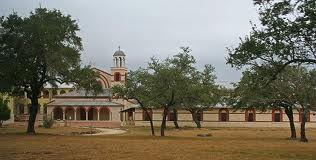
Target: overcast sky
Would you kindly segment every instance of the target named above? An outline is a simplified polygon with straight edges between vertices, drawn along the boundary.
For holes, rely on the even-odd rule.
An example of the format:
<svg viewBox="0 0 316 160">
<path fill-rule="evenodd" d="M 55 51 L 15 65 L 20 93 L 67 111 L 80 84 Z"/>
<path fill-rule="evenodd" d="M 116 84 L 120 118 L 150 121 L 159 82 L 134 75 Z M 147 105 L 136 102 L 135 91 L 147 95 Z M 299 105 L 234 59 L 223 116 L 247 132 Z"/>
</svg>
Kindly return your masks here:
<svg viewBox="0 0 316 160">
<path fill-rule="evenodd" d="M 241 72 L 237 71 L 226 64 L 225 59 L 228 54 L 225 47 L 238 46 L 239 38 L 249 34 L 251 27 L 249 21 L 257 23 L 258 15 L 252 0 L 97 0 L 8 0 L 0 0 L 0 14 L 6 16 L 14 11 L 21 15 L 26 16 L 40 4 L 43 7 L 60 9 L 64 14 L 69 14 L 78 21 L 81 30 L 79 34 L 83 39 L 84 49 L 82 57 L 84 64 L 92 64 L 98 67 L 109 71 L 112 64 L 112 56 L 120 44 L 122 50 L 126 53 L 128 67 L 133 70 L 146 65 L 150 57 L 155 56 L 160 58 L 164 58 L 176 54 L 181 46 L 189 46 L 198 63 L 198 68 L 206 64 L 211 64 L 216 67 L 216 72 L 219 82 L 234 82 L 240 79 Z"/>
</svg>

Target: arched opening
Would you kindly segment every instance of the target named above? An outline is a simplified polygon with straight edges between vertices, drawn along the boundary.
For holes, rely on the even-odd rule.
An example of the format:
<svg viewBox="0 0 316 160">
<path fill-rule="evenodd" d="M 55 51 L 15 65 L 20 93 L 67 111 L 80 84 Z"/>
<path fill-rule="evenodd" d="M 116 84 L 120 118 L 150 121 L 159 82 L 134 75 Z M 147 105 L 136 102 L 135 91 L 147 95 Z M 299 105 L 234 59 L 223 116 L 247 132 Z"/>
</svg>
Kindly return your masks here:
<svg viewBox="0 0 316 160">
<path fill-rule="evenodd" d="M 110 120 L 110 110 L 106 107 L 101 107 L 99 112 L 101 113 L 99 113 L 100 115 L 99 114 L 100 118 L 99 116 L 100 120 L 106 121 Z"/>
<path fill-rule="evenodd" d="M 283 117 L 282 112 L 282 110 L 280 109 L 274 109 L 272 112 L 272 121 L 275 122 L 282 122 Z"/>
<path fill-rule="evenodd" d="M 54 120 L 62 120 L 63 118 L 63 112 L 62 108 L 59 107 L 55 107 L 53 111 L 54 115 Z"/>
<path fill-rule="evenodd" d="M 61 94 L 65 94 L 67 92 L 65 90 L 61 90 L 60 93 Z"/>
<path fill-rule="evenodd" d="M 53 96 L 56 96 L 58 94 L 57 90 L 53 90 L 52 93 Z"/>
<path fill-rule="evenodd" d="M 44 90 L 43 93 L 43 98 L 49 98 L 49 91 L 48 90 Z"/>
<path fill-rule="evenodd" d="M 117 81 L 121 81 L 121 74 L 118 72 L 117 71 L 114 75 L 114 81 L 119 82 Z"/>
<path fill-rule="evenodd" d="M 120 62 L 118 63 L 120 63 L 120 67 L 122 67 L 123 63 L 122 65 L 122 61 L 123 61 L 121 57 L 119 57 Z"/>
<path fill-rule="evenodd" d="M 255 110 L 253 109 L 248 109 L 247 111 L 246 109 L 245 116 L 245 121 L 248 122 L 252 122 L 256 121 Z"/>
<path fill-rule="evenodd" d="M 97 120 L 97 109 L 93 107 L 91 107 L 88 111 L 88 120 Z"/>
<path fill-rule="evenodd" d="M 148 109 L 147 112 L 148 110 L 149 116 L 146 114 L 145 110 L 143 110 L 143 121 L 150 121 L 151 118 L 152 120 L 153 114 L 152 109 Z"/>
<path fill-rule="evenodd" d="M 86 120 L 86 112 L 84 107 L 80 107 L 77 109 L 77 113 L 76 117 L 77 119 L 75 120 Z"/>
<path fill-rule="evenodd" d="M 66 120 L 74 120 L 74 113 L 75 115 L 74 108 L 72 107 L 67 107 L 65 111 L 65 116 Z"/>
<path fill-rule="evenodd" d="M 225 122 L 229 121 L 229 110 L 227 109 L 220 109 L 219 112 L 219 121 L 221 122 Z"/>
<path fill-rule="evenodd" d="M 303 114 L 303 110 L 301 109 L 299 109 L 299 122 L 302 122 Z M 310 122 L 310 111 L 307 111 L 306 116 L 306 122 Z"/>
</svg>

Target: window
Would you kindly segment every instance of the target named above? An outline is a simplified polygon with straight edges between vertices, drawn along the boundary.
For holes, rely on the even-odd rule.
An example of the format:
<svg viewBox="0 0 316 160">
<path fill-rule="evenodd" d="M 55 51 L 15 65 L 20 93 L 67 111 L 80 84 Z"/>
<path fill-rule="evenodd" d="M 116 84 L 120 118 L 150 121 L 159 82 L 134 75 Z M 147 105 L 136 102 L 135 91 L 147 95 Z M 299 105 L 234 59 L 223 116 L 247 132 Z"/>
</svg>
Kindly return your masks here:
<svg viewBox="0 0 316 160">
<path fill-rule="evenodd" d="M 203 111 L 201 111 L 197 113 L 197 120 L 199 121 L 203 121 Z"/>
<path fill-rule="evenodd" d="M 246 110 L 245 115 L 245 121 L 250 122 L 254 122 L 255 120 L 255 110 L 251 109 L 252 110 Z"/>
<path fill-rule="evenodd" d="M 118 72 L 117 71 L 114 75 L 114 81 L 119 82 L 117 81 L 121 81 L 121 74 Z"/>
<path fill-rule="evenodd" d="M 303 115 L 303 111 L 301 108 L 299 111 L 299 121 L 302 122 Z M 306 114 L 306 122 L 310 122 L 310 113 L 309 110 Z"/>
<path fill-rule="evenodd" d="M 229 113 L 228 109 L 220 109 L 219 112 L 219 120 L 220 122 L 224 122 L 229 121 Z"/>
<path fill-rule="evenodd" d="M 146 113 L 144 109 L 143 111 L 143 120 L 146 121 L 150 121 L 150 120 L 152 117 L 152 110 L 150 109 L 147 110 L 149 114 L 149 117 Z"/>
<path fill-rule="evenodd" d="M 168 117 L 169 122 L 170 121 L 174 121 L 175 119 L 175 113 L 173 112 L 169 112 Z"/>
<path fill-rule="evenodd" d="M 272 111 L 272 121 L 275 122 L 282 122 L 282 111 L 280 109 L 276 109 Z"/>
</svg>

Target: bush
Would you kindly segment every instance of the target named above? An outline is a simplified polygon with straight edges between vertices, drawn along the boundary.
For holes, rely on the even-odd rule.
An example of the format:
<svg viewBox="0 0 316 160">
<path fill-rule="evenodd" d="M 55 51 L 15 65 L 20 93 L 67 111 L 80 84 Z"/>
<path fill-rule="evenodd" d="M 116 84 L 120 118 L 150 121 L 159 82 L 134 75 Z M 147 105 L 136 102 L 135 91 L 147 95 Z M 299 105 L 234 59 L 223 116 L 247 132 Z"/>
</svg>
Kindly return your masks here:
<svg viewBox="0 0 316 160">
<path fill-rule="evenodd" d="M 55 121 L 51 118 L 47 118 L 46 116 L 44 116 L 43 123 L 43 127 L 46 128 L 51 128 L 53 126 L 54 122 Z"/>
<path fill-rule="evenodd" d="M 10 118 L 11 111 L 8 106 L 8 100 L 4 100 L 1 96 L 0 98 L 0 127 L 2 127 L 3 120 L 4 121 L 9 120 Z"/>
</svg>

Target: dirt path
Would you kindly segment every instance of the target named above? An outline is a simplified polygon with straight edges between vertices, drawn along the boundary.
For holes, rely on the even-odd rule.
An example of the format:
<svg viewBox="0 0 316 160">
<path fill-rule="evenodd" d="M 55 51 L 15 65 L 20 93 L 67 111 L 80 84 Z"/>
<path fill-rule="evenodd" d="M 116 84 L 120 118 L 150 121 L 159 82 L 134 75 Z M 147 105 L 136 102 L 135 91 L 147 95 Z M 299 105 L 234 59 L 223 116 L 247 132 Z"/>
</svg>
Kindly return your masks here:
<svg viewBox="0 0 316 160">
<path fill-rule="evenodd" d="M 93 134 L 85 134 L 82 136 L 93 136 L 106 135 L 121 134 L 127 132 L 124 130 L 122 130 L 118 128 L 117 129 L 101 128 L 93 128 L 100 131 L 99 133 Z"/>
</svg>

